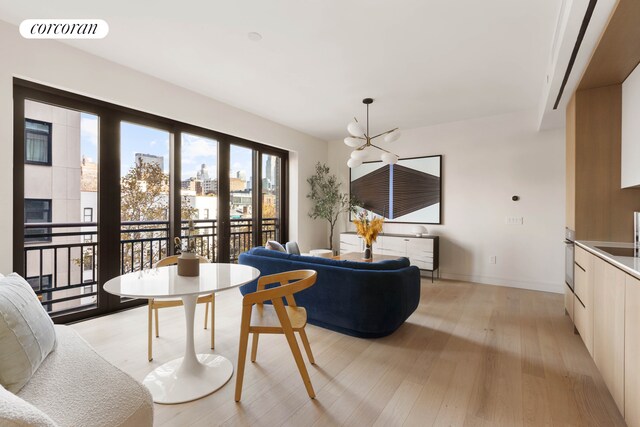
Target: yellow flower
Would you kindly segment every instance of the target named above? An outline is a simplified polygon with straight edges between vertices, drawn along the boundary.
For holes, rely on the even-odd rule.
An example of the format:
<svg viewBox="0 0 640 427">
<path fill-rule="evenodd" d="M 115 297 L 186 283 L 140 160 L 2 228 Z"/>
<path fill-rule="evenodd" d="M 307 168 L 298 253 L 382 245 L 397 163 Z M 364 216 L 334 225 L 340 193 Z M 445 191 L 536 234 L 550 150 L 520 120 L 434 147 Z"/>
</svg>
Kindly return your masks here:
<svg viewBox="0 0 640 427">
<path fill-rule="evenodd" d="M 357 219 L 353 221 L 356 227 L 357 234 L 363 238 L 368 246 L 372 246 L 372 243 L 376 241 L 378 235 L 382 230 L 384 222 L 383 218 L 379 217 L 369 220 L 364 212 L 359 215 Z"/>
</svg>

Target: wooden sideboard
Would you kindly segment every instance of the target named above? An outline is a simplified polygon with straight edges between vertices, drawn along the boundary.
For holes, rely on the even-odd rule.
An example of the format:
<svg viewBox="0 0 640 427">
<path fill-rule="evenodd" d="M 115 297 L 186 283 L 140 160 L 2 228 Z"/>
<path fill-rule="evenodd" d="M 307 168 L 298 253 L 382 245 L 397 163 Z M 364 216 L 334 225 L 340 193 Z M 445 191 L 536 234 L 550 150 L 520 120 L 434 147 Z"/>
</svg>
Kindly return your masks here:
<svg viewBox="0 0 640 427">
<path fill-rule="evenodd" d="M 378 235 L 377 241 L 373 244 L 373 252 L 386 255 L 401 257 L 407 257 L 410 261 L 411 265 L 415 265 L 422 270 L 430 272 L 433 281 L 434 272 L 439 270 L 439 236 L 430 236 L 418 237 L 409 235 L 389 234 Z M 364 244 L 363 239 L 353 232 L 340 233 L 340 253 L 355 252 L 360 252 L 364 251 Z"/>
</svg>

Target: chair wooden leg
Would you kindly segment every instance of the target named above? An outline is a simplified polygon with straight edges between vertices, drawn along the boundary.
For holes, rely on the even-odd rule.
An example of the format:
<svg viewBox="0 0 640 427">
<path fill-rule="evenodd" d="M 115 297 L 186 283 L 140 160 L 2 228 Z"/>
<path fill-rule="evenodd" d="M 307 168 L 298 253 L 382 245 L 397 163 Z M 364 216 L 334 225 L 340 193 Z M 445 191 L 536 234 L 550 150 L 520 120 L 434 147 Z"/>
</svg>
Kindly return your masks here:
<svg viewBox="0 0 640 427">
<path fill-rule="evenodd" d="M 313 356 L 308 338 L 304 329 L 301 329 L 297 332 L 299 332 L 302 342 L 306 352 L 308 358 L 311 364 L 315 364 L 314 356 Z"/>
<path fill-rule="evenodd" d="M 204 325 L 204 329 L 207 329 L 208 321 L 209 303 L 208 301 L 206 304 L 205 302 L 205 314 Z"/>
<path fill-rule="evenodd" d="M 241 398 L 243 380 L 246 358 L 247 349 L 252 306 L 249 305 L 243 306 L 240 335 L 236 378 L 235 401 L 239 402 Z"/>
<path fill-rule="evenodd" d="M 210 330 L 211 335 L 211 349 L 215 349 L 215 294 L 212 294 L 211 307 L 211 314 L 210 312 L 211 320 L 211 327 L 210 325 L 211 331 Z"/>
<path fill-rule="evenodd" d="M 156 333 L 156 337 L 159 337 L 159 321 L 158 314 L 158 310 L 156 307 L 155 312 L 155 323 Z"/>
<path fill-rule="evenodd" d="M 259 335 L 259 333 L 254 332 L 253 335 L 252 347 L 251 354 L 251 361 L 254 362 L 256 361 L 258 345 Z"/>
<path fill-rule="evenodd" d="M 284 304 L 281 299 L 273 299 L 272 303 L 277 314 L 284 332 L 286 338 L 293 354 L 297 366 L 304 383 L 307 391 L 310 398 L 315 398 L 315 393 L 299 347 L 291 325 L 290 320 L 286 312 Z"/>
<path fill-rule="evenodd" d="M 151 299 L 148 303 L 148 360 L 151 361 L 153 360 L 152 353 L 152 340 L 153 330 L 152 332 L 153 324 L 153 309 L 152 303 Z"/>
</svg>

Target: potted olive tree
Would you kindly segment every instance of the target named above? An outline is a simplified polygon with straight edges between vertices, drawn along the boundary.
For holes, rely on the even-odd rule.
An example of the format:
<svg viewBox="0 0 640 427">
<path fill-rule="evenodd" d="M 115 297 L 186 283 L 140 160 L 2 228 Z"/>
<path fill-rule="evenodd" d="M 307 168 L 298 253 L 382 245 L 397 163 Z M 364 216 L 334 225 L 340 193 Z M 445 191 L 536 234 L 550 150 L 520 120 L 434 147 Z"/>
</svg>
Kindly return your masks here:
<svg viewBox="0 0 640 427">
<path fill-rule="evenodd" d="M 317 162 L 315 170 L 315 174 L 308 178 L 307 181 L 311 188 L 307 196 L 313 204 L 308 214 L 313 219 L 323 219 L 329 222 L 330 229 L 329 242 L 329 249 L 333 251 L 333 238 L 335 226 L 340 215 L 344 213 L 355 212 L 357 201 L 347 193 L 340 192 L 342 183 L 337 179 L 336 175 L 330 173 L 330 169 L 327 165 Z"/>
</svg>

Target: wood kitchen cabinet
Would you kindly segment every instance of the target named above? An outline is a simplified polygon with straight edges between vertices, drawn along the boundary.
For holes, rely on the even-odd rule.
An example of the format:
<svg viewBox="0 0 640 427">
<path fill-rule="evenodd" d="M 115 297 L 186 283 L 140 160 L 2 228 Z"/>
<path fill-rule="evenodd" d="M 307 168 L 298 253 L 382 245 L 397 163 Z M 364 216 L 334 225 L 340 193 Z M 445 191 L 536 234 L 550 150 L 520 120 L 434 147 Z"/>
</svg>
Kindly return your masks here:
<svg viewBox="0 0 640 427">
<path fill-rule="evenodd" d="M 573 292 L 569 286 L 569 285 L 565 284 L 564 305 L 566 314 L 570 317 L 573 322 L 574 319 L 574 311 L 575 297 Z"/>
<path fill-rule="evenodd" d="M 577 240 L 592 240 L 622 242 L 631 242 L 633 226 L 633 211 L 640 211 L 640 188 L 621 189 L 621 145 L 622 84 L 613 84 L 602 87 L 585 88 L 577 91 L 570 100 L 566 112 L 566 226 L 575 231 Z"/>
<path fill-rule="evenodd" d="M 622 120 L 622 147 L 621 184 L 623 188 L 640 186 L 640 169 L 638 165 L 640 161 L 640 122 L 636 119 L 640 113 L 640 68 L 636 68 L 627 78 L 623 84 L 622 95 L 623 99 Z"/>
<path fill-rule="evenodd" d="M 580 247 L 576 247 L 575 252 L 574 275 L 574 289 L 573 318 L 575 326 L 590 354 L 593 358 L 593 330 L 594 324 L 593 289 L 594 267 L 595 257 Z"/>
<path fill-rule="evenodd" d="M 626 273 L 599 258 L 593 257 L 593 359 L 601 374 L 621 413 L 625 414 L 625 299 Z"/>
<path fill-rule="evenodd" d="M 626 402 L 624 416 L 629 427 L 640 427 L 640 280 L 626 274 L 625 287 L 625 378 L 624 382 L 625 386 L 625 400 Z"/>
<path fill-rule="evenodd" d="M 634 96 L 628 91 L 629 85 L 626 81 L 640 62 L 640 0 L 619 0 L 605 30 L 602 34 L 576 89 L 566 106 L 566 227 L 576 231 L 577 240 L 593 240 L 617 242 L 632 242 L 633 219 L 632 212 L 640 210 L 640 188 L 621 189 L 621 185 L 640 185 L 640 174 L 637 174 L 640 149 L 628 151 L 622 157 L 623 96 L 622 83 L 626 84 L 625 93 Z M 637 119 L 637 109 L 629 109 L 630 102 L 624 101 L 624 118 L 631 127 L 631 144 L 637 144 L 635 136 Z M 631 169 L 632 181 L 621 184 L 625 167 Z"/>
<path fill-rule="evenodd" d="M 590 352 L 601 375 L 619 409 L 630 427 L 640 427 L 640 280 L 592 253 L 576 245 L 574 279 L 574 324 Z M 565 295 L 565 307 L 569 304 Z M 591 337 L 588 333 L 591 325 Z"/>
</svg>

